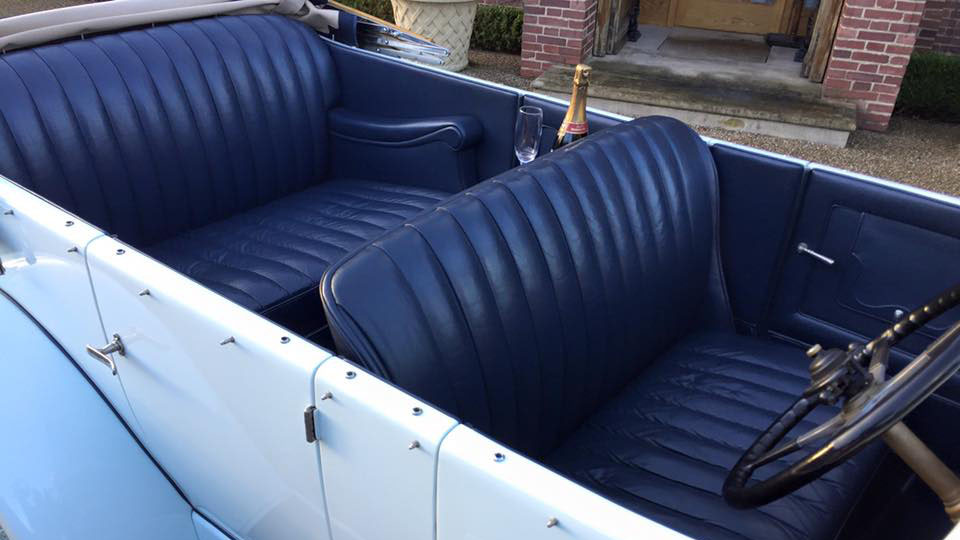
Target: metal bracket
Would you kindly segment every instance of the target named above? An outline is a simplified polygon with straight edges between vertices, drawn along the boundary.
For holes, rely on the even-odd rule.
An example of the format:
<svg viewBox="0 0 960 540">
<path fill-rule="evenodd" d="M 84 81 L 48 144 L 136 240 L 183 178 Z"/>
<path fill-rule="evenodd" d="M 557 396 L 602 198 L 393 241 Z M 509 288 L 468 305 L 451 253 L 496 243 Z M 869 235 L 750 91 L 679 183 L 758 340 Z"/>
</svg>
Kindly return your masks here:
<svg viewBox="0 0 960 540">
<path fill-rule="evenodd" d="M 805 242 L 801 242 L 797 247 L 797 251 L 798 253 L 807 255 L 828 266 L 831 266 L 835 264 L 835 260 L 817 252 L 809 248 Z"/>
<path fill-rule="evenodd" d="M 116 353 L 124 357 L 125 351 L 124 346 L 119 335 L 115 333 L 111 342 L 101 348 L 97 348 L 90 345 L 86 345 L 86 350 L 89 355 L 111 369 L 113 375 L 117 375 L 117 370 L 116 365 L 109 354 Z"/>
<path fill-rule="evenodd" d="M 304 413 L 304 421 L 306 440 L 309 444 L 317 441 L 315 415 L 316 407 L 312 405 L 307 407 Z"/>
</svg>

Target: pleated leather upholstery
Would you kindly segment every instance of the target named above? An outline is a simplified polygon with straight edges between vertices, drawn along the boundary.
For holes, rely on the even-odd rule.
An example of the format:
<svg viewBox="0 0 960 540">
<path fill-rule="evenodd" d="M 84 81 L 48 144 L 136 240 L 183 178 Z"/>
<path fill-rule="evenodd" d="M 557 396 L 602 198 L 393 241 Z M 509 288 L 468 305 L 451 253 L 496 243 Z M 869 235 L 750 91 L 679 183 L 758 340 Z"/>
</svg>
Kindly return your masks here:
<svg viewBox="0 0 960 540">
<path fill-rule="evenodd" d="M 830 538 L 868 477 L 875 458 L 862 454 L 858 461 L 834 470 L 828 478 L 768 507 L 744 512 L 727 507 L 720 496 L 724 474 L 763 427 L 767 426 L 803 387 L 803 351 L 733 334 L 721 275 L 716 269 L 716 174 L 708 149 L 693 131 L 671 118 L 645 118 L 597 133 L 567 151 L 556 152 L 476 186 L 382 236 L 333 266 L 324 277 L 322 294 L 334 336 L 343 353 L 391 381 L 454 414 L 463 421 L 631 509 L 701 538 Z M 717 333 L 695 335 L 709 326 Z"/>
<path fill-rule="evenodd" d="M 339 86 L 327 45 L 303 24 L 281 16 L 251 15 L 196 20 L 61 43 L 0 56 L 0 173 L 86 219 L 242 305 L 266 313 L 294 330 L 311 331 L 322 325 L 322 306 L 314 288 L 328 265 L 342 254 L 447 196 L 442 192 L 373 182 L 328 180 L 328 110 L 339 100 Z"/>
<path fill-rule="evenodd" d="M 685 338 L 587 421 L 555 451 L 545 458 L 546 463 L 620 504 L 696 538 L 723 539 L 833 539 L 876 468 L 883 447 L 878 442 L 813 483 L 784 498 L 755 510 L 734 510 L 722 500 L 721 489 L 727 473 L 745 450 L 778 414 L 789 408 L 808 384 L 808 360 L 801 350 L 769 341 L 727 333 L 699 333 Z M 833 407 L 816 409 L 796 430 L 807 431 L 839 411 Z M 759 469 L 756 478 L 766 478 L 789 464 L 786 459 Z"/>
<path fill-rule="evenodd" d="M 0 173 L 136 245 L 148 245 L 242 212 L 318 183 L 328 169 L 326 111 L 339 97 L 330 53 L 314 32 L 303 24 L 276 15 L 222 17 L 177 23 L 23 50 L 0 56 Z"/>
<path fill-rule="evenodd" d="M 572 151 L 555 152 L 526 167 L 493 178 L 445 202 L 440 208 L 397 229 L 352 256 L 328 276 L 324 293 L 329 315 L 353 328 L 339 327 L 343 343 L 369 367 L 517 448 L 533 455 L 543 455 L 689 330 L 708 302 L 708 282 L 716 253 L 714 235 L 716 178 L 712 158 L 699 137 L 682 123 L 666 118 L 649 118 L 599 132 Z"/>
<path fill-rule="evenodd" d="M 268 312 L 282 303 L 306 299 L 313 308 L 313 318 L 323 311 L 316 287 L 327 267 L 360 244 L 441 201 L 448 195 L 431 190 L 360 180 L 331 180 L 238 215 L 186 233 L 147 248 L 147 252 L 236 302 L 255 310 Z M 306 310 L 297 310 L 307 316 L 311 314 Z"/>
</svg>

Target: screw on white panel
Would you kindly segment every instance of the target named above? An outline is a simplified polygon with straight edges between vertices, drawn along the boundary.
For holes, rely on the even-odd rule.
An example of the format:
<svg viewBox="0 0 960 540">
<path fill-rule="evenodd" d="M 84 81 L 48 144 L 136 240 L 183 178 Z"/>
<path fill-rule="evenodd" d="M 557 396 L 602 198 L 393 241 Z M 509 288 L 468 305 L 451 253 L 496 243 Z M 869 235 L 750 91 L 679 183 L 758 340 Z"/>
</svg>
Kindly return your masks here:
<svg viewBox="0 0 960 540">
<path fill-rule="evenodd" d="M 413 407 L 412 412 L 413 416 L 419 416 L 423 414 L 423 409 L 420 407 Z"/>
<path fill-rule="evenodd" d="M 355 372 L 351 370 L 346 372 L 345 377 L 348 379 L 354 379 L 356 376 L 356 372 Z"/>
<path fill-rule="evenodd" d="M 72 220 L 68 220 L 65 222 L 65 226 L 68 227 L 70 227 L 74 225 L 74 223 Z"/>
<path fill-rule="evenodd" d="M 281 344 L 286 344 L 290 342 L 290 338 L 286 336 L 282 336 L 280 339 Z"/>
<path fill-rule="evenodd" d="M 408 450 L 413 450 L 421 447 L 421 445 L 419 441 L 415 440 L 408 445 Z"/>
<path fill-rule="evenodd" d="M 4 210 L 3 215 L 10 216 L 14 215 L 14 211 L 13 209 L 9 209 L 5 211 Z"/>
<path fill-rule="evenodd" d="M 221 346 L 233 343 L 237 342 L 234 336 L 229 336 L 220 342 Z"/>
<path fill-rule="evenodd" d="M 548 528 L 552 528 L 558 525 L 560 523 L 559 522 L 558 518 L 554 517 L 550 517 L 547 522 L 546 527 Z"/>
<path fill-rule="evenodd" d="M 70 248 L 66 251 L 69 253 L 78 253 L 79 251 L 78 247 L 75 246 Z"/>
<path fill-rule="evenodd" d="M 333 398 L 333 393 L 328 391 L 321 395 L 320 399 L 321 401 L 328 400 Z"/>
<path fill-rule="evenodd" d="M 116 250 L 116 255 L 123 255 L 125 252 L 125 250 L 121 248 Z"/>
<path fill-rule="evenodd" d="M 138 296 L 147 296 L 151 295 L 151 293 L 149 289 L 142 289 L 138 294 Z"/>
<path fill-rule="evenodd" d="M 494 454 L 494 460 L 497 462 L 502 462 L 504 461 L 506 457 L 503 453 L 498 452 Z"/>
</svg>

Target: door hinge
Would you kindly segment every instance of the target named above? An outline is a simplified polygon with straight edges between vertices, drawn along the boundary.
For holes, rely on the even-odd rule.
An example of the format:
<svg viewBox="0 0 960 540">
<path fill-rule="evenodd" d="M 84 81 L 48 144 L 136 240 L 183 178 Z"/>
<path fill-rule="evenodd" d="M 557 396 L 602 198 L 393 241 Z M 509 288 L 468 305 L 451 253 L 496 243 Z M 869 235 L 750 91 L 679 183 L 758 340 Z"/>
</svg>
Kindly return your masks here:
<svg viewBox="0 0 960 540">
<path fill-rule="evenodd" d="M 317 440 L 316 431 L 316 424 L 315 415 L 316 407 L 311 404 L 304 412 L 304 420 L 306 440 L 308 443 L 312 443 Z"/>
</svg>

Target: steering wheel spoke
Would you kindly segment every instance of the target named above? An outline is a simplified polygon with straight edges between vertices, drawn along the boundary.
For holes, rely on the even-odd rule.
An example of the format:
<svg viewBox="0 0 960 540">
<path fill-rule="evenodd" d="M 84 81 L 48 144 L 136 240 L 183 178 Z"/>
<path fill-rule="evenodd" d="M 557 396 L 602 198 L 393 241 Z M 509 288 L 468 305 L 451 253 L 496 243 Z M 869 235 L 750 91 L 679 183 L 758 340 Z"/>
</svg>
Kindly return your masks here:
<svg viewBox="0 0 960 540">
<path fill-rule="evenodd" d="M 908 365 L 892 377 L 886 378 L 890 349 L 912 332 L 937 316 L 960 304 L 960 284 L 942 294 L 888 329 L 866 345 L 840 349 L 823 350 L 819 345 L 809 349 L 811 383 L 799 399 L 759 436 L 731 470 L 723 486 L 723 496 L 731 506 L 742 508 L 761 506 L 786 495 L 812 481 L 850 457 L 896 424 L 960 368 L 960 322 L 954 324 Z M 842 410 L 830 419 L 789 441 L 779 444 L 819 404 L 842 402 Z M 809 451 L 787 467 L 761 480 L 750 481 L 756 469 L 801 451 Z"/>
</svg>

